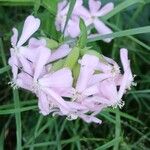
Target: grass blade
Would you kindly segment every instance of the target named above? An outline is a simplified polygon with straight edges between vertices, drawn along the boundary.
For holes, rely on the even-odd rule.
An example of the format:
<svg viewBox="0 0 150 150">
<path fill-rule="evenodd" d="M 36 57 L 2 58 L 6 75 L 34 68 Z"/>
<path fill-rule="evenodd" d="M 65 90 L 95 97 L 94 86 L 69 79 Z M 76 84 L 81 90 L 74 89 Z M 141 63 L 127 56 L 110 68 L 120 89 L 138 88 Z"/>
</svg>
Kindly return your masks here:
<svg viewBox="0 0 150 150">
<path fill-rule="evenodd" d="M 110 13 L 103 17 L 106 21 L 107 20 L 115 15 L 121 11 L 131 6 L 132 5 L 136 4 L 137 3 L 144 3 L 144 0 L 126 0 L 124 1 L 115 7 Z"/>
<path fill-rule="evenodd" d="M 120 140 L 119 141 L 121 130 L 121 120 L 119 110 L 117 107 L 116 112 L 116 118 L 115 131 L 115 136 L 116 142 L 115 142 L 113 150 L 119 150 L 119 146 Z"/>
<path fill-rule="evenodd" d="M 68 1 L 70 2 L 69 10 L 68 11 L 66 20 L 65 25 L 63 30 L 63 34 L 64 33 L 69 20 L 72 14 L 72 12 L 74 8 L 74 6 L 76 2 L 76 0 L 72 0 Z"/>
<path fill-rule="evenodd" d="M 150 26 L 144 26 L 146 27 L 141 27 L 137 28 L 129 29 L 121 31 L 115 32 L 111 34 L 101 35 L 89 36 L 88 41 L 88 42 L 92 42 L 102 40 L 108 38 L 115 38 L 127 36 L 132 35 L 142 34 L 145 33 L 150 33 Z"/>
<path fill-rule="evenodd" d="M 22 148 L 22 136 L 21 121 L 21 114 L 19 111 L 15 113 L 16 125 L 16 131 L 17 141 L 17 145 L 16 149 L 19 150 L 23 149 Z M 20 109 L 20 103 L 18 90 L 13 90 L 13 96 L 15 109 Z"/>
<path fill-rule="evenodd" d="M 99 147 L 94 150 L 105 150 L 113 146 L 113 144 L 114 146 L 116 142 L 120 142 L 121 138 L 117 138 L 119 139 L 114 139 L 109 142 L 105 144 L 100 147 Z"/>
</svg>

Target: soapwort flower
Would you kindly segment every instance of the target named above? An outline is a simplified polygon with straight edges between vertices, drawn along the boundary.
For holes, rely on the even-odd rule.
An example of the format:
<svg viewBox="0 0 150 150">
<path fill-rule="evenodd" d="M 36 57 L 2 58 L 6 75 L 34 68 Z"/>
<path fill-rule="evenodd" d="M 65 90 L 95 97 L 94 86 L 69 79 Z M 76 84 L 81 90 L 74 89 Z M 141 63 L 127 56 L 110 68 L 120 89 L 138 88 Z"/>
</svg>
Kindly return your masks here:
<svg viewBox="0 0 150 150">
<path fill-rule="evenodd" d="M 23 45 L 38 29 L 40 25 L 40 21 L 39 19 L 34 17 L 34 16 L 31 15 L 27 17 L 24 23 L 22 33 L 19 39 L 18 38 L 18 30 L 15 28 L 11 29 L 13 30 L 13 36 L 11 38 L 11 42 L 12 48 L 10 48 L 10 51 L 11 57 L 10 57 L 8 62 L 9 64 L 12 68 L 13 77 L 13 81 L 11 82 L 15 82 L 15 81 L 17 77 L 18 71 L 18 67 L 20 67 L 24 66 L 24 68 L 29 67 L 28 65 L 24 63 L 25 61 L 25 57 L 21 54 Z"/>
<path fill-rule="evenodd" d="M 103 23 L 104 22 L 100 20 L 100 17 L 107 15 L 110 11 L 112 11 L 114 7 L 113 3 L 108 3 L 102 7 L 101 6 L 101 2 L 98 0 L 89 0 L 88 3 L 89 9 L 88 9 L 84 6 L 83 5 L 83 1 L 81 0 L 77 0 L 69 20 L 68 21 L 65 31 L 65 33 L 64 30 L 67 17 L 67 14 L 69 10 L 70 2 L 69 4 L 67 0 L 64 0 L 58 4 L 58 7 L 57 14 L 55 22 L 56 28 L 58 31 L 64 32 L 64 37 L 65 36 L 69 36 L 73 38 L 75 38 L 79 36 L 80 35 L 80 31 L 79 22 L 81 17 L 84 21 L 87 27 L 90 26 L 94 26 L 94 27 L 97 31 L 99 35 L 109 34 L 112 33 L 112 30 Z M 110 42 L 111 40 L 111 38 L 108 38 L 103 40 L 106 42 Z M 95 36 L 95 33 L 94 35 L 90 35 L 90 32 L 88 32 L 90 37 L 91 36 Z"/>
</svg>

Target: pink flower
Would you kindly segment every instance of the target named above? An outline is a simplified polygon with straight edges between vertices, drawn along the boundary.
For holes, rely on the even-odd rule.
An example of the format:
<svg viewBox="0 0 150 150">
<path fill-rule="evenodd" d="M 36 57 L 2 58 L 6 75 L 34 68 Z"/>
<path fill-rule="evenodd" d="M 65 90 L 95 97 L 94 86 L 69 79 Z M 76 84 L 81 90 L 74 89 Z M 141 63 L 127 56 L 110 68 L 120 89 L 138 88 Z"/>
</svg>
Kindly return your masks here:
<svg viewBox="0 0 150 150">
<path fill-rule="evenodd" d="M 75 38 L 79 36 L 80 34 L 79 21 L 81 17 L 84 21 L 87 27 L 93 24 L 99 35 L 109 34 L 112 33 L 112 30 L 105 25 L 99 18 L 100 17 L 104 16 L 110 12 L 114 7 L 113 3 L 107 3 L 105 6 L 101 7 L 101 2 L 98 0 L 89 0 L 89 10 L 84 7 L 83 5 L 83 1 L 81 0 L 77 0 L 74 7 L 72 14 L 69 20 L 64 33 L 64 36 L 69 36 L 73 38 Z M 64 0 L 58 4 L 58 8 L 57 15 L 55 23 L 56 27 L 57 30 L 63 32 L 65 26 L 68 10 L 69 12 L 69 7 L 70 3 L 67 2 L 69 1 Z M 112 40 L 109 38 L 103 40 L 106 42 L 110 42 Z M 90 37 L 94 36 L 96 35 L 90 35 Z"/>
<path fill-rule="evenodd" d="M 24 24 L 21 36 L 20 37 L 18 41 L 18 30 L 15 28 L 13 28 L 13 36 L 11 38 L 11 44 L 13 48 L 10 49 L 11 57 L 9 59 L 9 64 L 12 68 L 13 76 L 13 80 L 15 81 L 17 77 L 18 71 L 18 67 L 22 67 L 22 65 L 27 65 L 23 63 L 25 58 L 21 55 L 22 47 L 24 46 L 22 46 L 32 35 L 33 34 L 37 31 L 40 25 L 40 20 L 36 18 L 35 18 L 32 16 L 28 16 L 25 21 Z"/>
<path fill-rule="evenodd" d="M 120 73 L 118 65 L 111 59 L 106 57 L 104 58 L 107 60 L 107 64 L 106 61 L 103 67 L 103 63 L 99 64 L 99 68 L 103 75 L 107 76 L 108 77 L 104 80 L 99 82 L 99 78 L 94 76 L 99 76 L 101 75 L 97 75 L 93 76 L 93 79 L 91 79 L 91 83 L 95 83 L 94 84 L 98 83 L 97 85 L 99 90 L 99 94 L 98 95 L 102 101 L 100 102 L 108 106 L 112 106 L 115 107 L 119 106 L 120 108 L 123 107 L 124 103 L 122 100 L 123 94 L 126 93 L 126 90 L 129 89 L 133 82 L 133 77 L 130 66 L 130 63 L 128 59 L 127 51 L 128 50 L 123 48 L 123 49 L 120 50 L 120 54 L 122 65 L 123 65 L 124 73 L 123 75 Z M 104 68 L 105 64 L 107 66 L 106 69 Z"/>
<path fill-rule="evenodd" d="M 82 0 L 77 0 L 74 7 L 71 18 L 69 20 L 66 28 L 64 34 L 64 36 L 69 36 L 73 38 L 77 37 L 77 35 L 78 37 L 80 33 L 79 22 L 79 17 L 77 15 L 78 9 L 82 8 L 82 2 L 83 4 Z M 58 7 L 57 14 L 55 22 L 56 28 L 57 30 L 63 32 L 64 30 L 65 25 L 67 17 L 67 14 L 69 10 L 69 5 L 71 4 L 67 2 L 69 1 L 64 0 L 58 4 Z"/>
<path fill-rule="evenodd" d="M 32 71 L 33 69 L 33 74 L 30 74 L 27 72 L 22 71 L 22 72 L 18 74 L 18 77 L 16 81 L 17 86 L 23 88 L 32 92 L 36 94 L 39 99 L 38 101 L 38 105 L 41 113 L 44 115 L 46 115 L 54 111 L 54 108 L 60 109 L 60 111 L 66 114 L 69 109 L 65 102 L 61 96 L 66 96 L 67 91 L 72 87 L 72 77 L 70 69 L 64 68 L 53 73 L 51 73 L 45 72 L 45 64 L 39 68 L 31 66 Z M 27 63 L 31 63 L 27 60 L 26 59 Z M 39 61 L 38 59 L 37 62 Z"/>
<path fill-rule="evenodd" d="M 15 84 L 15 80 L 17 79 L 18 69 L 19 68 L 24 68 L 22 69 L 30 74 L 32 74 L 32 69 L 31 71 L 29 64 L 31 63 L 27 63 L 26 59 L 33 63 L 33 67 L 35 67 L 35 73 L 34 77 L 36 81 L 37 80 L 37 76 L 42 72 L 40 72 L 44 65 L 51 62 L 64 57 L 69 53 L 71 49 L 70 49 L 69 45 L 65 44 L 62 45 L 57 49 L 51 53 L 51 50 L 46 47 L 46 40 L 42 39 L 31 38 L 27 46 L 22 46 L 30 37 L 33 33 L 37 31 L 40 25 L 40 20 L 32 16 L 28 16 L 26 19 L 24 24 L 22 33 L 18 42 L 17 41 L 18 37 L 18 33 L 17 29 L 13 28 L 13 31 L 14 33 L 11 39 L 11 41 L 13 48 L 10 49 L 11 55 L 11 56 L 9 59 L 9 64 L 12 68 L 13 77 L 13 81 L 11 82 L 12 86 L 16 87 Z"/>
<path fill-rule="evenodd" d="M 110 12 L 114 7 L 113 3 L 109 2 L 111 3 L 108 3 L 102 7 L 101 6 L 101 2 L 98 0 L 89 0 L 89 13 L 86 13 L 87 17 L 85 20 L 85 22 L 88 26 L 89 25 L 93 24 L 98 33 L 99 34 L 101 35 L 108 34 L 112 33 L 112 30 L 105 25 L 99 18 L 100 17 L 104 16 Z M 110 42 L 111 40 L 109 37 L 108 39 L 104 39 L 105 42 Z"/>
<path fill-rule="evenodd" d="M 91 55 L 86 54 L 83 57 L 79 62 L 81 66 L 80 71 L 80 72 L 76 85 L 75 89 L 72 91 L 72 95 L 71 100 L 72 102 L 70 106 L 72 108 L 70 114 L 70 119 L 75 119 L 78 117 L 82 118 L 84 121 L 88 122 L 92 122 L 101 123 L 101 121 L 95 117 L 95 112 L 100 111 L 101 111 L 102 107 L 102 105 L 100 105 L 98 106 L 93 99 L 93 97 L 89 97 L 98 93 L 98 87 L 95 85 L 89 85 L 89 82 L 93 75 L 95 71 L 99 61 L 98 57 Z M 87 115 L 88 112 L 94 112 L 90 115 Z M 74 105 L 76 105 L 79 107 L 75 108 L 74 109 Z"/>
</svg>

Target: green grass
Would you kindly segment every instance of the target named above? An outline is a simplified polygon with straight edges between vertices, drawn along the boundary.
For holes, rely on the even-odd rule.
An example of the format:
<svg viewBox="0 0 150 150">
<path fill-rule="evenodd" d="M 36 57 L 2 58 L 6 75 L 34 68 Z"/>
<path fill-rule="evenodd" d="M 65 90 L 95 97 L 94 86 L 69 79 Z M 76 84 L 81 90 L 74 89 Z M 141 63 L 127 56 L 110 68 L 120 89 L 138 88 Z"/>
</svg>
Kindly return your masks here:
<svg viewBox="0 0 150 150">
<path fill-rule="evenodd" d="M 149 107 L 150 97 L 150 46 L 150 1 L 146 0 L 115 0 L 115 9 L 105 17 L 101 18 L 105 23 L 113 29 L 114 33 L 103 36 L 97 36 L 93 38 L 88 37 L 87 45 L 92 47 L 98 51 L 109 57 L 113 57 L 118 62 L 120 62 L 119 55 L 119 48 L 126 47 L 129 51 L 129 57 L 131 60 L 131 65 L 134 75 L 136 73 L 135 82 L 137 82 L 137 86 L 132 88 L 123 98 L 125 105 L 123 109 L 107 109 L 97 115 L 103 121 L 102 125 L 88 124 L 79 119 L 70 122 L 63 117 L 52 117 L 51 115 L 44 117 L 38 113 L 37 99 L 31 94 L 26 91 L 20 90 L 12 90 L 8 84 L 11 78 L 10 68 L 8 65 L 11 31 L 11 27 L 21 27 L 24 19 L 30 14 L 34 14 L 41 19 L 42 23 L 39 33 L 55 39 L 60 40 L 60 34 L 55 29 L 53 21 L 56 13 L 56 8 L 58 0 L 0 0 L 0 90 L 0 150 L 6 149 L 15 149 L 19 150 L 23 149 L 36 150 L 59 150 L 63 149 L 76 150 L 94 150 L 112 150 L 148 150 L 150 146 L 150 132 L 149 128 L 150 120 L 149 114 L 150 106 Z M 106 44 L 101 40 L 112 36 L 114 39 L 110 44 Z M 71 13 L 74 6 L 74 1 L 71 1 L 70 12 L 67 17 L 69 19 Z M 107 1 L 102 0 L 102 4 Z"/>
</svg>

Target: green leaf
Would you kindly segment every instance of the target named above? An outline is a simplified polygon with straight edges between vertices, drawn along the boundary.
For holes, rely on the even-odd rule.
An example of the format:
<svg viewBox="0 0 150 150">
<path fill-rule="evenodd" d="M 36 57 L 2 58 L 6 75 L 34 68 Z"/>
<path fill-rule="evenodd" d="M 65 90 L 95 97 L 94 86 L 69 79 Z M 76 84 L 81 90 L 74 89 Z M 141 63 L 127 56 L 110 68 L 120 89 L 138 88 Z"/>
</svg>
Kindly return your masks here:
<svg viewBox="0 0 150 150">
<path fill-rule="evenodd" d="M 57 6 L 58 0 L 42 0 L 41 3 L 42 6 L 46 8 L 49 12 L 55 16 L 57 11 Z"/>
<path fill-rule="evenodd" d="M 41 0 L 36 0 L 34 3 L 34 13 L 36 16 L 39 9 L 41 4 Z"/>
<path fill-rule="evenodd" d="M 71 71 L 77 62 L 79 57 L 79 51 L 80 51 L 78 47 L 74 47 L 71 51 L 67 58 L 66 59 L 64 66 L 65 67 L 67 67 L 71 69 Z"/>
<path fill-rule="evenodd" d="M 80 21 L 80 32 L 81 30 L 80 35 L 78 42 L 78 44 L 80 48 L 84 48 L 86 46 L 87 40 L 87 31 L 86 26 L 83 20 L 81 18 Z"/>
</svg>

